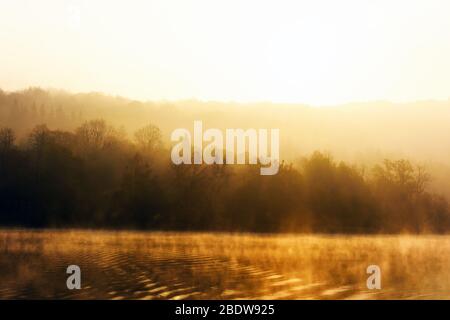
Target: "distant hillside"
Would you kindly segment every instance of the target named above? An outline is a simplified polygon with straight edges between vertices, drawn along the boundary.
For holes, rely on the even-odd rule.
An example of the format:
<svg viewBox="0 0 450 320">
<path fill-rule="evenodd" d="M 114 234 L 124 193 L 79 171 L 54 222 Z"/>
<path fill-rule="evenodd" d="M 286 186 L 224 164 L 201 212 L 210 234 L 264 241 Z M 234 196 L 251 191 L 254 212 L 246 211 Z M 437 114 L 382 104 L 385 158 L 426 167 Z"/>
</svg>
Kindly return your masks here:
<svg viewBox="0 0 450 320">
<path fill-rule="evenodd" d="M 315 150 L 330 152 L 337 158 L 352 162 L 366 163 L 370 165 L 385 158 L 408 158 L 426 165 L 434 174 L 433 186 L 450 196 L 450 106 L 450 101 L 428 101 L 400 104 L 385 102 L 369 102 L 319 108 L 303 105 L 266 103 L 266 102 L 248 104 L 217 102 L 203 102 L 194 100 L 171 102 L 143 102 L 96 93 L 82 93 L 74 94 L 58 90 L 44 90 L 37 88 L 31 88 L 23 91 L 11 92 L 0 91 L 0 126 L 13 128 L 20 137 L 27 133 L 36 125 L 44 123 L 52 129 L 72 130 L 87 120 L 101 118 L 116 126 L 122 127 L 129 134 L 150 122 L 158 126 L 162 131 L 164 141 L 168 142 L 171 131 L 179 127 L 191 128 L 194 120 L 203 120 L 205 127 L 232 128 L 281 128 L 281 157 L 288 160 L 294 160 Z"/>
</svg>

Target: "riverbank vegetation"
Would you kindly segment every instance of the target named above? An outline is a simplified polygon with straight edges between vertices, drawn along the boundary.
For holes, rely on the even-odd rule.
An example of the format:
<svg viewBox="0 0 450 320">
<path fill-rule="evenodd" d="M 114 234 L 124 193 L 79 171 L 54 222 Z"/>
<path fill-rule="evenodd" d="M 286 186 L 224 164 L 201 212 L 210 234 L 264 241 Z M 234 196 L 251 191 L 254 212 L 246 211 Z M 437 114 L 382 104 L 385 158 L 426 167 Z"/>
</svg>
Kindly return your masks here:
<svg viewBox="0 0 450 320">
<path fill-rule="evenodd" d="M 450 213 L 447 200 L 427 188 L 430 178 L 425 169 L 404 159 L 387 159 L 371 167 L 354 165 L 333 159 L 329 154 L 316 152 L 291 163 L 282 163 L 278 174 L 273 176 L 260 176 L 259 165 L 174 165 L 170 160 L 169 146 L 163 143 L 160 130 L 154 125 L 150 124 L 136 131 L 132 138 L 128 138 L 121 129 L 110 125 L 101 119 L 85 122 L 73 131 L 51 130 L 45 125 L 37 125 L 25 138 L 17 139 L 14 130 L 5 127 L 0 130 L 0 226 L 50 227 L 121 228 L 160 230 L 202 230 L 270 232 L 376 233 L 443 233 L 450 230 Z"/>
</svg>

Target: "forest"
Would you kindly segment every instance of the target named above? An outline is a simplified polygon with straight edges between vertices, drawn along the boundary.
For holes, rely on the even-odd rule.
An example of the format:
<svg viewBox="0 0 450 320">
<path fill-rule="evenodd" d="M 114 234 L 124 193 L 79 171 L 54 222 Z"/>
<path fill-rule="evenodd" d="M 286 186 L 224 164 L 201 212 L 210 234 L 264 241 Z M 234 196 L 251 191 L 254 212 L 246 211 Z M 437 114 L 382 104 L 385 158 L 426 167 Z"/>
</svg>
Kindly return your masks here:
<svg viewBox="0 0 450 320">
<path fill-rule="evenodd" d="M 444 233 L 450 231 L 450 213 L 446 198 L 428 190 L 430 176 L 424 168 L 404 159 L 385 160 L 371 167 L 351 165 L 334 159 L 331 155 L 323 152 L 316 152 L 289 163 L 283 162 L 276 176 L 259 176 L 259 165 L 172 165 L 168 146 L 163 142 L 160 129 L 152 123 L 140 128 L 129 138 L 119 129 L 100 119 L 86 121 L 74 130 L 51 130 L 45 125 L 37 125 L 23 139 L 17 139 L 13 129 L 6 127 L 0 128 L 0 226 L 40 227 L 137 229 L 158 230 L 272 232 L 367 233 Z"/>
<path fill-rule="evenodd" d="M 395 105 L 379 103 L 321 109 L 298 105 L 278 105 L 266 104 L 244 105 L 194 101 L 168 102 L 142 102 L 95 93 L 73 94 L 62 91 L 31 88 L 26 90 L 13 92 L 0 91 L 0 226 L 177 230 L 202 230 L 268 232 L 381 233 L 444 233 L 450 231 L 450 212 L 448 207 L 450 184 L 450 146 L 444 137 L 450 134 L 447 118 L 450 114 L 450 101 Z M 280 128 L 281 157 L 284 161 L 275 176 L 259 176 L 260 165 L 174 165 L 170 159 L 170 131 L 179 127 L 190 127 L 194 119 L 203 119 L 207 127 L 241 127 Z M 353 159 L 349 154 L 364 154 Z"/>
</svg>

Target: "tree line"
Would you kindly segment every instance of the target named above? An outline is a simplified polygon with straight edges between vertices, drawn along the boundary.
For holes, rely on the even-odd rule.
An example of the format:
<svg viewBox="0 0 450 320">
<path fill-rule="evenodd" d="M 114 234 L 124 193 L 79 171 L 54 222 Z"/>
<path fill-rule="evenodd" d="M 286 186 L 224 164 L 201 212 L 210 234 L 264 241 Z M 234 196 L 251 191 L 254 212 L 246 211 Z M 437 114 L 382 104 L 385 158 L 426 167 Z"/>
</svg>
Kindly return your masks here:
<svg viewBox="0 0 450 320">
<path fill-rule="evenodd" d="M 385 160 L 372 168 L 360 167 L 336 161 L 328 154 L 316 152 L 294 163 L 282 163 L 278 174 L 273 176 L 260 176 L 259 165 L 174 165 L 170 160 L 170 152 L 162 142 L 161 130 L 150 124 L 136 131 L 132 139 L 128 138 L 123 130 L 110 125 L 103 120 L 92 120 L 84 123 L 73 131 L 51 130 L 45 125 L 36 126 L 28 135 L 19 141 L 11 128 L 0 128 L 0 226 L 107 228 L 162 230 L 270 232 L 369 233 L 431 232 L 444 233 L 450 230 L 450 213 L 447 201 L 442 197 L 428 190 L 429 176 L 423 167 L 417 166 L 406 160 Z"/>
</svg>

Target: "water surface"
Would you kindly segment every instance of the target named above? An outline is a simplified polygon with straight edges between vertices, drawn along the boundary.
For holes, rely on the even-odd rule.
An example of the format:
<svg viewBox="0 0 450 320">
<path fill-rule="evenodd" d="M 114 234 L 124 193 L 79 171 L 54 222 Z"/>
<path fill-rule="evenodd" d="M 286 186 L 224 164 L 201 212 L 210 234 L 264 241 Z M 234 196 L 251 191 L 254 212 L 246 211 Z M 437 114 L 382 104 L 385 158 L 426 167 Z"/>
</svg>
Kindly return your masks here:
<svg viewBox="0 0 450 320">
<path fill-rule="evenodd" d="M 0 230 L 0 299 L 33 299 L 37 298 L 78 299 L 394 299 L 450 299 L 450 236 L 349 236 L 261 235 L 209 233 L 119 232 L 89 231 L 46 231 Z M 82 274 L 82 290 L 68 290 L 66 286 L 66 267 L 73 264 L 80 266 Z M 382 273 L 382 288 L 378 290 L 368 290 L 366 268 L 372 264 L 380 265 Z"/>
</svg>

